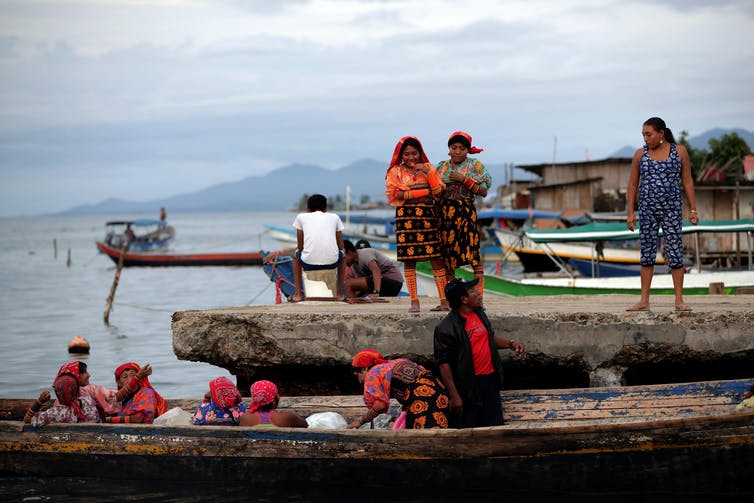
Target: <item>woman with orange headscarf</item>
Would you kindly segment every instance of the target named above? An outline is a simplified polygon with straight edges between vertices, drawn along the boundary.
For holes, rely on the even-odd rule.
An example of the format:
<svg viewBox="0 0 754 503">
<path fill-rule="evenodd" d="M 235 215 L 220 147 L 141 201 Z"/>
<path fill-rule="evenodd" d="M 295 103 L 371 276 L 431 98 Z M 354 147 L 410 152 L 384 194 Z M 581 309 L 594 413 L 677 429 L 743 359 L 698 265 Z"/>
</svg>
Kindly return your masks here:
<svg viewBox="0 0 754 503">
<path fill-rule="evenodd" d="M 395 398 L 401 405 L 406 414 L 405 423 L 407 429 L 440 428 L 448 428 L 449 397 L 444 386 L 429 370 L 407 359 L 386 360 L 383 355 L 373 349 L 367 349 L 356 354 L 352 361 L 353 372 L 364 386 L 364 401 L 368 409 L 364 415 L 349 424 L 349 428 L 357 428 L 366 423 L 370 422 L 379 415 L 388 412 L 391 398 Z"/>
<path fill-rule="evenodd" d="M 168 405 L 164 398 L 153 388 L 147 376 L 151 374 L 151 367 L 148 363 L 140 374 L 142 368 L 134 362 L 127 362 L 117 368 L 114 374 L 119 392 L 125 388 L 126 396 L 122 401 L 122 410 L 115 416 L 106 418 L 106 422 L 119 423 L 146 423 L 151 424 L 155 418 L 167 411 Z M 145 377 L 138 377 L 145 374 Z"/>
<path fill-rule="evenodd" d="M 484 151 L 472 145 L 472 138 L 467 132 L 457 131 L 451 134 L 448 143 L 450 159 L 439 163 L 437 169 L 446 187 L 440 206 L 440 221 L 439 228 L 443 246 L 445 266 L 448 276 L 455 276 L 455 269 L 468 264 L 473 267 L 474 277 L 478 280 L 477 289 L 481 296 L 484 289 L 484 269 L 480 252 L 480 237 L 477 225 L 477 216 L 475 202 L 476 197 L 486 197 L 492 181 L 487 169 L 480 161 L 467 155 Z"/>
<path fill-rule="evenodd" d="M 397 260 L 404 263 L 404 275 L 411 303 L 409 313 L 418 313 L 420 309 L 416 279 L 416 261 L 431 261 L 434 277 L 440 299 L 440 305 L 431 310 L 436 311 L 449 311 L 450 309 L 444 295 L 445 277 L 446 272 L 443 266 L 441 242 L 438 233 L 438 220 L 435 208 L 435 199 L 441 196 L 444 185 L 434 167 L 429 161 L 419 140 L 411 135 L 400 139 L 395 148 L 386 177 L 386 193 L 388 203 L 396 208 L 395 221 L 397 248 Z"/>
</svg>

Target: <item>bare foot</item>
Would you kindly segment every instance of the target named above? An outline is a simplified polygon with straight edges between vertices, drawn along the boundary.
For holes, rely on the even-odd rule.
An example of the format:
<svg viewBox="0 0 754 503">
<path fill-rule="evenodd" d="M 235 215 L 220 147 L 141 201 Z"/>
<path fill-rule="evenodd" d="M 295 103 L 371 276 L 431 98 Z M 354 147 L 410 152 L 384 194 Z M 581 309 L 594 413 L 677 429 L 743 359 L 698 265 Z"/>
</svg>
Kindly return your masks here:
<svg viewBox="0 0 754 503">
<path fill-rule="evenodd" d="M 420 311 L 420 305 L 418 300 L 414 302 L 412 299 L 411 304 L 411 305 L 408 312 L 411 313 L 419 313 Z"/>
<path fill-rule="evenodd" d="M 304 299 L 303 298 L 301 294 L 294 294 L 294 295 L 290 297 L 289 302 L 294 302 L 292 303 L 300 302 Z"/>
<path fill-rule="evenodd" d="M 692 311 L 692 308 L 687 305 L 684 303 L 679 303 L 681 304 L 676 304 L 675 309 L 676 312 L 685 312 Z"/>
</svg>

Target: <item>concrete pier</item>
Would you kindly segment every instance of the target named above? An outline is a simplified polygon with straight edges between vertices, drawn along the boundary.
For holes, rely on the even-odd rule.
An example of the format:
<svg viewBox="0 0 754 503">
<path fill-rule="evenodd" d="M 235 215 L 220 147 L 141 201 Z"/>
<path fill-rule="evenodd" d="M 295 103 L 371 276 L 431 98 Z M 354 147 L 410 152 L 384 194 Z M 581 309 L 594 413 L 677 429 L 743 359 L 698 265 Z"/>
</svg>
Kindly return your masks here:
<svg viewBox="0 0 754 503">
<path fill-rule="evenodd" d="M 486 294 L 485 307 L 498 336 L 524 342 L 528 357 L 517 361 L 509 351 L 501 351 L 506 371 L 506 388 L 533 388 L 637 384 L 745 377 L 754 376 L 754 295 L 718 295 L 690 296 L 685 299 L 693 312 L 674 312 L 673 296 L 653 296 L 651 312 L 626 312 L 624 308 L 638 300 L 635 296 L 612 295 L 508 298 Z M 362 348 L 375 348 L 390 357 L 405 356 L 432 365 L 433 330 L 445 313 L 430 312 L 437 299 L 422 298 L 422 311 L 419 315 L 408 314 L 408 299 L 391 299 L 385 303 L 355 304 L 319 301 L 180 312 L 173 314 L 173 347 L 178 359 L 207 362 L 227 369 L 236 376 L 242 391 L 248 382 L 261 378 L 275 379 L 287 393 L 359 392 L 350 370 L 351 357 Z"/>
</svg>

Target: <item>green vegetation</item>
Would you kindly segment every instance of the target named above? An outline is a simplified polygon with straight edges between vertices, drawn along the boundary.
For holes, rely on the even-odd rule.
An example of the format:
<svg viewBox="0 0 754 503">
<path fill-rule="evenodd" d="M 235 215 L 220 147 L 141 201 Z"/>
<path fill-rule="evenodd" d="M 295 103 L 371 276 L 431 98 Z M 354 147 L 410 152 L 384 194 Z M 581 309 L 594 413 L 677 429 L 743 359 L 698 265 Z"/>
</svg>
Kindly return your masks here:
<svg viewBox="0 0 754 503">
<path fill-rule="evenodd" d="M 752 153 L 745 140 L 735 133 L 726 134 L 719 138 L 710 139 L 708 143 L 710 150 L 698 149 L 691 146 L 688 141 L 688 131 L 682 131 L 678 143 L 687 148 L 690 158 L 692 171 L 695 181 L 702 182 L 723 183 L 739 179 L 742 174 L 742 165 L 743 157 Z M 714 176 L 716 169 L 723 173 L 719 177 Z"/>
</svg>

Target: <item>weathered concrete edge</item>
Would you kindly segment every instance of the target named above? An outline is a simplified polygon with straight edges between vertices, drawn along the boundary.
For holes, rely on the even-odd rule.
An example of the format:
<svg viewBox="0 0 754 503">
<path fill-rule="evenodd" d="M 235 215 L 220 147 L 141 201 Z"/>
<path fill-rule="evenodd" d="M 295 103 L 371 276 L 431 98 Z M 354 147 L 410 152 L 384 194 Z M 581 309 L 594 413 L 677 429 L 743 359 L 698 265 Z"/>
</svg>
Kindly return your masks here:
<svg viewBox="0 0 754 503">
<path fill-rule="evenodd" d="M 332 312 L 324 309 L 320 312 L 303 312 L 285 313 L 273 310 L 183 311 L 173 315 L 173 350 L 179 359 L 202 361 L 225 368 L 235 374 L 243 375 L 253 368 L 292 365 L 332 366 L 347 365 L 355 352 L 367 347 L 373 347 L 390 356 L 398 355 L 430 359 L 432 355 L 432 333 L 440 318 L 436 315 L 409 316 L 396 312 Z M 553 312 L 517 314 L 488 312 L 496 332 L 503 337 L 524 341 L 529 353 L 558 360 L 575 359 L 581 362 L 597 381 L 620 381 L 620 374 L 626 367 L 670 352 L 721 355 L 754 351 L 754 311 L 721 311 L 697 313 L 563 313 Z"/>
</svg>

